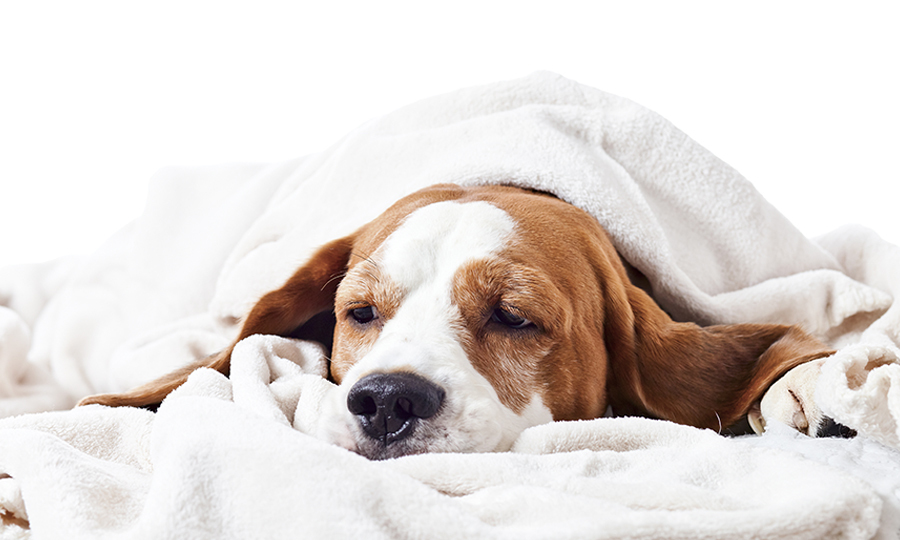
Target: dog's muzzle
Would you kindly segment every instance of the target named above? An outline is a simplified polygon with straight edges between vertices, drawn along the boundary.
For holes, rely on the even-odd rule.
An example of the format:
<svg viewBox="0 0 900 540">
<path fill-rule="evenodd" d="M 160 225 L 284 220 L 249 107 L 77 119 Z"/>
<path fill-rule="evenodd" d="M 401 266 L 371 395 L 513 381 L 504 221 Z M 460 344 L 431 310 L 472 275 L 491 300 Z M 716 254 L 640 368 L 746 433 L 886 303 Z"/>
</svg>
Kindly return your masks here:
<svg viewBox="0 0 900 540">
<path fill-rule="evenodd" d="M 347 400 L 347 408 L 355 416 L 364 433 L 370 438 L 386 446 L 406 438 L 413 434 L 419 421 L 430 418 L 436 414 L 442 405 L 445 395 L 444 389 L 420 376 L 406 372 L 371 374 L 361 379 L 350 389 Z"/>
</svg>

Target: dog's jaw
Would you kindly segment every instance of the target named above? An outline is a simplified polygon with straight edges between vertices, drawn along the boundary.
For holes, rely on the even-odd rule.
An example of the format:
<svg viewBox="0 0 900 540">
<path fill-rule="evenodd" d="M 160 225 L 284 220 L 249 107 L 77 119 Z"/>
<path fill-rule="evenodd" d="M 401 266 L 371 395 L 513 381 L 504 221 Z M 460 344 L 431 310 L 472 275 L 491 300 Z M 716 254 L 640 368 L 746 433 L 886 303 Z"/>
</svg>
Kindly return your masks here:
<svg viewBox="0 0 900 540">
<path fill-rule="evenodd" d="M 502 210 L 485 202 L 441 202 L 424 207 L 411 214 L 366 261 L 350 271 L 339 289 L 336 305 L 352 303 L 355 299 L 376 305 L 378 298 L 359 298 L 361 275 L 370 275 L 376 266 L 384 296 L 398 299 L 397 306 L 388 309 L 375 338 L 358 336 L 350 331 L 343 333 L 335 350 L 334 369 L 340 385 L 325 422 L 336 426 L 330 435 L 332 441 L 371 458 L 378 459 L 425 452 L 474 452 L 507 450 L 524 428 L 553 420 L 540 395 L 533 395 L 530 403 L 518 412 L 507 407 L 488 380 L 475 369 L 462 344 L 473 337 L 464 335 L 468 331 L 452 295 L 457 271 L 468 263 L 490 258 L 506 247 L 515 233 L 515 222 Z M 344 405 L 352 386 L 367 374 L 407 371 L 423 377 L 445 390 L 447 396 L 436 415 L 420 423 L 412 436 L 388 445 L 366 436 L 354 415 Z"/>
</svg>

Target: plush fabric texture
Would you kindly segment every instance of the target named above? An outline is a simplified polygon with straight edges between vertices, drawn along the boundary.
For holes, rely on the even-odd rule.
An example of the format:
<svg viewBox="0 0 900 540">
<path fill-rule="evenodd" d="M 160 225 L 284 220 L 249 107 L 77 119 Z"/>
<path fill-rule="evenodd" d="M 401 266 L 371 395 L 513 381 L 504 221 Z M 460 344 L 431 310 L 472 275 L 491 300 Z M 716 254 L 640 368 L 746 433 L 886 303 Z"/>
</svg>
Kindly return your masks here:
<svg viewBox="0 0 900 540">
<path fill-rule="evenodd" d="M 421 101 L 359 127 L 325 151 L 277 165 L 240 165 L 163 171 L 153 180 L 146 212 L 90 256 L 0 270 L 0 399 L 0 431 L 0 538 L 281 538 L 894 538 L 900 527 L 900 311 L 900 250 L 865 228 L 851 225 L 814 241 L 803 236 L 742 177 L 660 116 L 631 102 L 545 72 L 527 78 L 463 90 Z M 763 437 L 724 438 L 708 431 L 643 419 L 604 419 L 539 426 L 525 431 L 509 453 L 482 455 L 422 455 L 375 463 L 317 440 L 317 402 L 333 388 L 322 376 L 325 363 L 317 346 L 270 336 L 252 337 L 235 349 L 231 379 L 203 369 L 166 400 L 157 413 L 94 406 L 65 411 L 77 398 L 96 392 L 123 391 L 230 344 L 241 318 L 262 294 L 279 287 L 318 245 L 356 229 L 411 191 L 441 182 L 514 185 L 548 191 L 592 213 L 609 232 L 620 253 L 649 278 L 656 300 L 677 319 L 707 323 L 772 322 L 799 324 L 839 350 L 824 367 L 816 398 L 828 414 L 862 434 L 855 440 L 814 440 L 775 426 Z"/>
</svg>

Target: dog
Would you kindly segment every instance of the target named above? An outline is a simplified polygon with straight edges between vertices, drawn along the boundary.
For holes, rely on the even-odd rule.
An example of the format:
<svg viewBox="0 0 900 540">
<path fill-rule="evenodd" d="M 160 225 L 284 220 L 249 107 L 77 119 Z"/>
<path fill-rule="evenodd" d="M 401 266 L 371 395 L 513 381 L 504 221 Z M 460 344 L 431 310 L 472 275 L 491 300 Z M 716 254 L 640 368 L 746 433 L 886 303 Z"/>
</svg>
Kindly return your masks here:
<svg viewBox="0 0 900 540">
<path fill-rule="evenodd" d="M 322 246 L 281 288 L 264 295 L 246 316 L 235 343 L 253 334 L 295 335 L 324 313 L 334 326 L 329 368 L 332 381 L 338 385 L 336 400 L 322 408 L 329 440 L 374 460 L 427 452 L 478 452 L 507 450 L 524 428 L 553 421 L 599 418 L 610 410 L 616 415 L 640 415 L 719 431 L 741 421 L 775 381 L 795 367 L 833 354 L 825 345 L 793 325 L 743 324 L 701 327 L 690 322 L 675 322 L 628 275 L 637 273 L 620 258 L 606 232 L 591 215 L 549 194 L 507 186 L 465 187 L 439 184 L 407 196 L 355 233 Z M 183 369 L 126 393 L 94 396 L 81 401 L 116 406 L 149 406 L 158 403 L 199 367 L 210 367 L 227 375 L 232 346 Z"/>
</svg>

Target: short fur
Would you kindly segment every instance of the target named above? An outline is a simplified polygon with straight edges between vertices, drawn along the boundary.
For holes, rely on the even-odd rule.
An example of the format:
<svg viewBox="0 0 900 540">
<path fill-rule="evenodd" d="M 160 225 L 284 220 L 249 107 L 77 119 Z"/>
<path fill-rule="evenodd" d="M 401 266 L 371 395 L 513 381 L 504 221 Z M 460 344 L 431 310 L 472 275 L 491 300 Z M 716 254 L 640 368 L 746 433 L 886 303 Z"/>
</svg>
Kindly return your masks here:
<svg viewBox="0 0 900 540">
<path fill-rule="evenodd" d="M 507 212 L 518 224 L 516 241 L 495 260 L 470 262 L 458 270 L 452 296 L 462 315 L 461 341 L 471 364 L 494 388 L 503 404 L 516 413 L 526 408 L 532 395 L 540 395 L 555 420 L 599 418 L 610 405 L 616 414 L 637 414 L 720 431 L 740 420 L 776 379 L 797 365 L 832 354 L 823 344 L 792 325 L 742 324 L 704 327 L 672 320 L 642 289 L 633 285 L 607 234 L 589 214 L 549 195 L 503 186 L 465 188 L 441 184 L 406 197 L 356 233 L 325 245 L 280 288 L 263 296 L 249 313 L 234 344 L 253 333 L 289 336 L 316 314 L 334 309 L 337 317 L 330 376 L 338 384 L 366 346 L 358 341 L 375 338 L 357 336 L 346 322 L 349 306 L 334 303 L 342 278 L 374 252 L 411 212 L 439 201 L 485 201 Z M 184 382 L 192 371 L 204 365 L 228 375 L 232 346 L 160 379 L 126 393 L 92 396 L 81 401 L 116 406 L 153 406 Z M 491 288 L 501 286 L 529 310 L 528 317 L 539 320 L 538 330 L 529 334 L 511 335 L 491 331 L 484 321 L 494 301 Z M 344 287 L 376 287 L 379 279 L 372 274 Z"/>
</svg>

